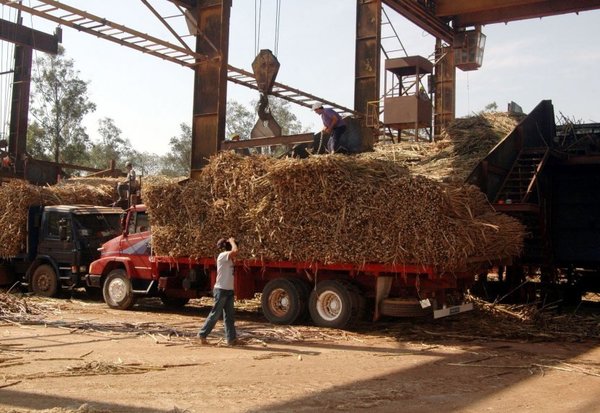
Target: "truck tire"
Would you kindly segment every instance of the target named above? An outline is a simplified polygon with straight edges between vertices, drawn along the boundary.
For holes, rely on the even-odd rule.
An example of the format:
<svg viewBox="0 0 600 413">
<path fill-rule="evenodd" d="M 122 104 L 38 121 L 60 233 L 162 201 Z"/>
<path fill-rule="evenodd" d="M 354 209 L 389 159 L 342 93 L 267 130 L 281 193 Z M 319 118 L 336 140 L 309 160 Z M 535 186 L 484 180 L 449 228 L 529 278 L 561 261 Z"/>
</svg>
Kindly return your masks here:
<svg viewBox="0 0 600 413">
<path fill-rule="evenodd" d="M 342 282 L 335 280 L 327 280 L 318 284 L 316 289 L 312 291 L 310 298 L 309 309 L 312 320 L 317 326 L 335 328 L 343 328 L 347 326 L 355 312 L 354 305 L 356 298 L 347 286 Z"/>
<path fill-rule="evenodd" d="M 51 265 L 45 264 L 39 266 L 35 269 L 31 278 L 31 289 L 34 294 L 47 297 L 54 297 L 58 294 L 59 286 L 59 281 L 56 273 Z"/>
<path fill-rule="evenodd" d="M 262 292 L 261 299 L 261 304 L 263 313 L 269 322 L 276 324 L 291 324 L 296 321 L 306 306 L 306 302 L 302 298 L 304 294 L 301 290 L 301 286 L 291 279 L 282 278 L 272 280 L 267 283 Z"/>
<path fill-rule="evenodd" d="M 184 297 L 178 297 L 160 296 L 161 300 L 164 306 L 168 307 L 169 308 L 181 308 L 185 306 L 190 300 L 190 298 Z"/>
<path fill-rule="evenodd" d="M 309 318 L 309 314 L 308 305 L 310 297 L 311 289 L 311 285 L 307 281 L 297 278 L 289 278 L 297 287 L 300 295 L 300 300 L 302 304 L 299 316 L 296 320 L 296 322 L 300 322 L 305 321 Z"/>
<path fill-rule="evenodd" d="M 135 298 L 132 289 L 131 281 L 127 277 L 125 270 L 121 269 L 114 269 L 108 275 L 103 286 L 103 294 L 104 300 L 108 306 L 112 308 L 126 310 L 131 308 L 135 302 Z"/>
</svg>

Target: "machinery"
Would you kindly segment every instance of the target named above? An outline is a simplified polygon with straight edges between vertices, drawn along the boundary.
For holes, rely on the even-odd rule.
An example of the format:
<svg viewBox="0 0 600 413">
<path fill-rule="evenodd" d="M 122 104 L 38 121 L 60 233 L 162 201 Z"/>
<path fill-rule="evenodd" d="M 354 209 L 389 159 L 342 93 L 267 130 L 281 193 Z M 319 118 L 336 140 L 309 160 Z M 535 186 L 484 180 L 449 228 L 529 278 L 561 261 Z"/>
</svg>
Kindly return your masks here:
<svg viewBox="0 0 600 413">
<path fill-rule="evenodd" d="M 579 300 L 584 291 L 600 291 L 600 194 L 597 189 L 600 184 L 600 124 L 568 124 L 561 126 L 555 126 L 553 105 L 547 100 L 541 102 L 520 124 L 483 159 L 467 179 L 467 183 L 479 186 L 497 211 L 517 217 L 526 225 L 528 234 L 523 255 L 501 275 L 501 287 L 499 293 L 506 294 L 515 288 L 514 299 L 532 298 L 524 289 L 517 289 L 527 278 L 540 280 L 539 285 L 549 291 L 558 292 L 563 299 Z"/>
</svg>

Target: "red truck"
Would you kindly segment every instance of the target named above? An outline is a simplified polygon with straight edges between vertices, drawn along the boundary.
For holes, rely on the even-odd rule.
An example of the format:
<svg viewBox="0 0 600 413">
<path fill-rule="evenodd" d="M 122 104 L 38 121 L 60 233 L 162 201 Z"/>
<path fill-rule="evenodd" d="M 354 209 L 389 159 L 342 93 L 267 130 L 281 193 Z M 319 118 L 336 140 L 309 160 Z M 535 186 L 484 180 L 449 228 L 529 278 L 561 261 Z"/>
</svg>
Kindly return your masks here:
<svg viewBox="0 0 600 413">
<path fill-rule="evenodd" d="M 317 326 L 342 328 L 367 315 L 375 321 L 381 316 L 414 316 L 432 314 L 436 318 L 471 310 L 472 304 L 463 304 L 463 293 L 485 266 L 482 262 L 460 272 L 444 273 L 428 265 L 351 263 L 325 264 L 310 262 L 237 260 L 235 270 L 235 291 L 237 299 L 249 299 L 260 293 L 263 314 L 271 322 L 277 324 L 291 324 L 309 315 Z M 122 223 L 124 233 L 102 245 L 100 258 L 92 263 L 86 279 L 89 287 L 101 287 L 105 301 L 112 308 L 129 309 L 138 297 L 159 296 L 165 305 L 175 307 L 184 305 L 191 299 L 210 295 L 216 278 L 215 257 L 198 258 L 157 256 L 151 252 L 149 222 L 144 205 L 137 205 L 128 209 Z"/>
</svg>

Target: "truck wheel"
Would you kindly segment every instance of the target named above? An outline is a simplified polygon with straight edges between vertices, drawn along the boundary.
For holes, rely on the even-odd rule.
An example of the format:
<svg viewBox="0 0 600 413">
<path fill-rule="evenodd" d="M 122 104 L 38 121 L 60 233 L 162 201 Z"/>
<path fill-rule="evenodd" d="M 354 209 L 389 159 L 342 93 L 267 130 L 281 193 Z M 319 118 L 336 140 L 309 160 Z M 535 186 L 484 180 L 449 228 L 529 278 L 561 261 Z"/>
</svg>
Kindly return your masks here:
<svg viewBox="0 0 600 413">
<path fill-rule="evenodd" d="M 269 322 L 276 324 L 292 324 L 297 320 L 303 309 L 306 305 L 306 301 L 302 301 L 302 294 L 300 290 L 300 286 L 290 279 L 283 278 L 269 281 L 263 290 L 261 298 L 261 304 L 263 313 Z"/>
<path fill-rule="evenodd" d="M 47 297 L 52 297 L 57 296 L 59 284 L 57 275 L 52 266 L 44 264 L 37 267 L 34 272 L 31 279 L 31 288 L 34 294 Z"/>
<path fill-rule="evenodd" d="M 185 306 L 190 300 L 190 298 L 184 297 L 176 297 L 160 296 L 161 300 L 164 305 L 169 308 L 180 308 Z"/>
<path fill-rule="evenodd" d="M 126 310 L 131 308 L 135 302 L 135 298 L 132 289 L 131 281 L 127 277 L 125 270 L 121 269 L 114 269 L 108 275 L 103 286 L 103 292 L 104 300 L 110 308 Z"/>
<path fill-rule="evenodd" d="M 344 283 L 334 280 L 328 280 L 318 284 L 316 290 L 313 290 L 310 297 L 310 303 L 309 308 L 312 319 L 317 326 L 335 328 L 344 328 L 349 322 L 353 314 L 353 304 L 356 299 Z"/>
<path fill-rule="evenodd" d="M 308 304 L 310 297 L 311 289 L 311 285 L 307 281 L 300 279 L 294 278 L 289 279 L 296 285 L 300 295 L 300 300 L 302 304 L 301 308 L 300 313 L 296 321 L 298 322 L 306 320 L 309 318 Z"/>
</svg>

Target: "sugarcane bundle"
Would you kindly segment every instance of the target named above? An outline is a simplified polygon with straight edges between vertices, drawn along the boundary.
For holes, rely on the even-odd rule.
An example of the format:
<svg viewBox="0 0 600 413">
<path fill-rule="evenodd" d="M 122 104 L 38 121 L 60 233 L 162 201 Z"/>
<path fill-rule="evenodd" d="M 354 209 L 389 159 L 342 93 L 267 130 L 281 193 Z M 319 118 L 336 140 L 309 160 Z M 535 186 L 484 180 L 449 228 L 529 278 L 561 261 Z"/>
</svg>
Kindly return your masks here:
<svg viewBox="0 0 600 413">
<path fill-rule="evenodd" d="M 485 157 L 493 147 L 499 143 L 504 137 L 514 129 L 523 116 L 501 112 L 483 112 L 474 116 L 463 118 L 457 118 L 442 130 L 439 141 L 433 142 L 409 142 L 405 141 L 395 144 L 386 144 L 376 145 L 374 152 L 362 154 L 363 157 L 383 159 L 393 161 L 409 168 L 412 173 L 426 176 L 431 179 L 447 182 L 462 183 L 472 171 L 479 161 Z"/>
<path fill-rule="evenodd" d="M 259 156 L 241 157 L 229 151 L 212 157 L 197 179 L 179 183 L 165 181 L 145 186 L 142 194 L 151 216 L 154 252 L 161 255 L 202 257 L 215 255 L 215 240 L 223 236 L 234 236 L 242 241 L 242 257 L 275 260 L 339 262 L 421 263 L 456 268 L 470 258 L 493 259 L 519 255 L 523 240 L 523 227 L 518 221 L 493 211 L 483 195 L 475 187 L 441 183 L 422 176 L 411 175 L 406 168 L 390 161 L 360 157 L 324 156 L 305 159 L 276 159 Z"/>
</svg>

